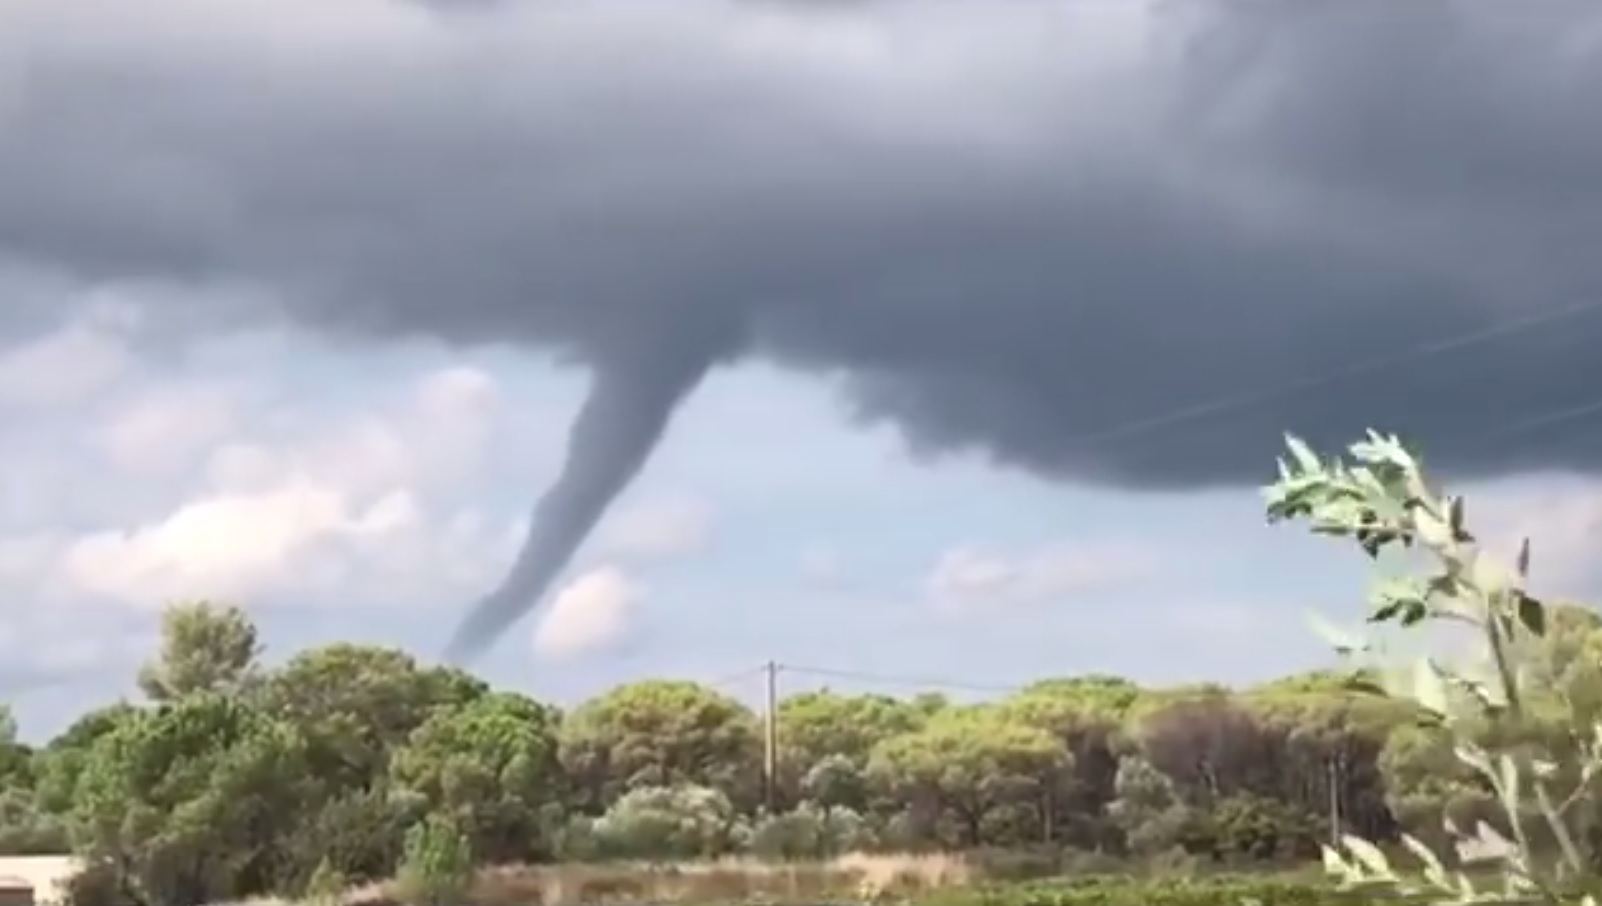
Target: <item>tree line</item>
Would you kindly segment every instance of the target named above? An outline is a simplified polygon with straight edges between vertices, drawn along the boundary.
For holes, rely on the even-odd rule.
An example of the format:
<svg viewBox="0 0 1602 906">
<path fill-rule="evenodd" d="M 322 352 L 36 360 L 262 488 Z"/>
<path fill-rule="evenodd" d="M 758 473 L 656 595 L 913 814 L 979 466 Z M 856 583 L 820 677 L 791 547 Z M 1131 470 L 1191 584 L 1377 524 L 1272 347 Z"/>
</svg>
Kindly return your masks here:
<svg viewBox="0 0 1602 906">
<path fill-rule="evenodd" d="M 138 675 L 145 700 L 116 702 L 84 715 L 41 747 L 22 743 L 10 723 L 0 728 L 0 850 L 13 854 L 74 852 L 83 855 L 151 902 L 204 902 L 264 893 L 301 894 L 313 885 L 394 877 L 421 829 L 449 828 L 474 864 L 625 859 L 694 859 L 741 853 L 776 859 L 818 859 L 854 850 L 1081 851 L 1147 860 L 1177 856 L 1230 863 L 1308 858 L 1338 829 L 1384 842 L 1406 831 L 1426 841 L 1439 836 L 1442 813 L 1469 821 L 1494 809 L 1492 790 L 1453 758 L 1452 741 L 1405 700 L 1369 694 L 1348 675 L 1309 672 L 1240 691 L 1212 685 L 1152 689 L 1110 675 L 1046 679 L 996 701 L 960 705 L 933 693 L 909 698 L 812 690 L 778 702 L 776 758 L 767 761 L 761 718 L 735 699 L 692 681 L 649 680 L 617 687 L 566 712 L 450 667 L 428 666 L 399 650 L 346 643 L 306 650 L 271 668 L 264 666 L 255 628 L 243 610 L 200 603 L 173 607 L 165 614 L 161 649 Z M 1528 667 L 1542 704 L 1522 732 L 1549 742 L 1602 717 L 1602 619 L 1581 607 L 1553 608 L 1541 650 Z M 1602 851 L 1602 820 L 1587 843 Z"/>
</svg>

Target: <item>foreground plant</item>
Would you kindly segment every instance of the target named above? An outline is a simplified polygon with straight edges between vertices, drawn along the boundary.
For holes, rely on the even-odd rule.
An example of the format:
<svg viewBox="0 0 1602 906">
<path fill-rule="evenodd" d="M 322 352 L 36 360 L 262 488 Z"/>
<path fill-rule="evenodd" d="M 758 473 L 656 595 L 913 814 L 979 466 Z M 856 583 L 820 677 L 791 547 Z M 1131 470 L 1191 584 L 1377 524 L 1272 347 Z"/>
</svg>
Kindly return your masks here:
<svg viewBox="0 0 1602 906">
<path fill-rule="evenodd" d="M 405 837 L 403 853 L 397 876 L 397 892 L 401 901 L 412 906 L 457 906 L 465 902 L 474 875 L 474 865 L 468 839 L 455 822 L 445 816 L 431 815 L 410 828 Z"/>
<path fill-rule="evenodd" d="M 1348 835 L 1324 850 L 1324 864 L 1344 888 L 1390 892 L 1434 903 L 1573 904 L 1596 906 L 1596 880 L 1576 841 L 1572 812 L 1584 801 L 1602 764 L 1602 727 L 1573 728 L 1574 744 L 1555 754 L 1513 743 L 1527 722 L 1529 703 L 1525 664 L 1546 628 L 1546 607 L 1526 590 L 1531 552 L 1526 540 L 1510 563 L 1484 551 L 1466 525 L 1463 499 L 1438 493 L 1426 480 L 1417 460 L 1396 437 L 1372 433 L 1348 449 L 1349 458 L 1322 459 L 1301 440 L 1288 437 L 1289 456 L 1279 461 L 1279 479 L 1266 489 L 1268 521 L 1306 520 L 1314 533 L 1353 540 L 1372 558 L 1397 547 L 1424 555 L 1422 573 L 1383 580 L 1371 590 L 1369 623 L 1414 627 L 1445 623 L 1470 628 L 1485 655 L 1485 665 L 1449 665 L 1433 658 L 1421 658 L 1405 676 L 1389 678 L 1380 692 L 1414 701 L 1441 732 L 1452 734 L 1456 758 L 1480 777 L 1493 793 L 1502 815 L 1501 828 L 1483 820 L 1462 828 L 1447 818 L 1444 825 L 1455 851 L 1439 855 L 1412 835 L 1401 840 L 1418 865 L 1409 871 L 1396 866 L 1374 842 Z M 1361 639 L 1336 638 L 1337 649 L 1347 655 L 1373 652 Z"/>
</svg>

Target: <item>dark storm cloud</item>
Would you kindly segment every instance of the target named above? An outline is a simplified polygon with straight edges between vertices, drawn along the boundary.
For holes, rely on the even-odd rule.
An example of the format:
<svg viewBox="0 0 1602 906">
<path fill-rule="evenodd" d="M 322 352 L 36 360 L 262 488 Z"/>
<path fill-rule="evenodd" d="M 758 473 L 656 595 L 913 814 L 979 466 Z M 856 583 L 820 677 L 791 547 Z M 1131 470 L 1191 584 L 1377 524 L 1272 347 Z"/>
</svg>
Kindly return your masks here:
<svg viewBox="0 0 1602 906">
<path fill-rule="evenodd" d="M 1602 394 L 1602 311 L 1579 313 L 1463 351 L 1267 399 L 1259 391 L 1602 295 L 1602 116 L 1602 9 L 1591 0 L 1392 0 L 1174 3 L 1040 2 L 549 4 L 505 2 L 462 14 L 379 0 L 12 0 L 0 49 L 0 263 L 82 281 L 133 279 L 249 288 L 150 313 L 164 328 L 196 330 L 239 319 L 277 319 L 354 340 L 423 337 L 555 351 L 584 361 L 600 376 L 561 483 L 548 494 L 522 574 L 549 577 L 645 457 L 678 398 L 715 365 L 749 355 L 845 376 L 856 415 L 895 423 L 918 451 L 977 450 L 1043 475 L 1146 487 L 1256 481 L 1284 429 L 1340 440 L 1370 425 L 1405 429 L 1467 472 L 1602 466 L 1602 433 L 1574 423 L 1485 443 L 1483 432 Z M 673 362 L 672 381 L 653 378 L 652 362 Z M 1167 418 L 1194 405 L 1205 418 Z"/>
<path fill-rule="evenodd" d="M 1282 428 L 1343 435 L 1374 421 L 1446 441 L 1535 406 L 1571 403 L 1592 384 L 1595 318 L 1506 338 L 1465 362 L 1434 360 L 1398 371 L 1396 392 L 1376 397 L 1377 381 L 1358 381 L 1168 429 L 1148 442 L 1082 445 L 1075 438 L 1143 417 L 1547 306 L 1602 294 L 1602 121 L 1590 113 L 1602 66 L 1594 4 L 1545 0 L 1513 7 L 1493 2 L 1129 4 L 854 4 L 812 15 L 793 5 L 726 4 L 518 6 L 454 17 L 394 4 L 144 2 L 131 18 L 131 0 L 25 0 L 0 49 L 21 63 L 0 95 L 0 251 L 81 276 L 248 280 L 276 293 L 282 312 L 304 325 L 359 336 L 410 334 L 559 348 L 584 356 L 643 337 L 667 345 L 721 322 L 758 352 L 806 367 L 849 369 L 863 416 L 892 419 L 925 448 L 977 447 L 1032 470 L 1134 484 L 1250 479 Z M 1601 438 L 1553 433 L 1467 457 L 1481 468 L 1592 464 Z"/>
</svg>

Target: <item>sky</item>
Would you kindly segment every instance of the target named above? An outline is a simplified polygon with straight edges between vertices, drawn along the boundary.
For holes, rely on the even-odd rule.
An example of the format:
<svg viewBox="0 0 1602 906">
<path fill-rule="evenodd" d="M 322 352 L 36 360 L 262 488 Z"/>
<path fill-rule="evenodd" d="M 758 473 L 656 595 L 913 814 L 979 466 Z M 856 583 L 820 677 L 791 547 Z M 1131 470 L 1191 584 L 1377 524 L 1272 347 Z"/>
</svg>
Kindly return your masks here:
<svg viewBox="0 0 1602 906">
<path fill-rule="evenodd" d="M 562 471 L 572 423 L 596 374 L 635 394 L 684 384 L 659 446 L 536 608 L 474 664 L 488 679 L 565 703 L 643 676 L 729 677 L 765 661 L 997 689 L 1052 675 L 1110 671 L 1147 682 L 1252 681 L 1329 662 L 1307 612 L 1357 620 L 1368 567 L 1354 550 L 1264 522 L 1258 494 L 1288 429 L 1330 448 L 1373 426 L 1417 438 L 1497 543 L 1531 535 L 1540 587 L 1582 599 L 1600 590 L 1591 554 L 1602 516 L 1602 419 L 1595 342 L 1602 334 L 1602 124 L 1584 111 L 1602 72 L 1602 10 L 1581 2 L 1256 3 L 942 2 L 597 4 L 138 0 L 19 0 L 0 36 L 0 449 L 0 682 L 29 734 L 53 733 L 85 707 L 128 692 L 167 602 L 204 598 L 249 607 L 275 660 L 334 639 L 398 645 L 432 661 L 472 603 L 502 581 L 529 529 L 530 507 Z M 787 690 L 820 681 L 797 670 Z"/>
</svg>

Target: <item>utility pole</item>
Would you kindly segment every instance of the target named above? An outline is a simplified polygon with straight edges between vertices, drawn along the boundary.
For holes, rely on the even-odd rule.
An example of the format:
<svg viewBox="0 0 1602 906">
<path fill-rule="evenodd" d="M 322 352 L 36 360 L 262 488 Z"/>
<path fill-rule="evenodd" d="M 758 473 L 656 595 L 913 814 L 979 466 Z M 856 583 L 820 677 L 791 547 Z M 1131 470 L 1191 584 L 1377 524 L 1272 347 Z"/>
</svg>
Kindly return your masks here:
<svg viewBox="0 0 1602 906">
<path fill-rule="evenodd" d="M 765 664 L 764 767 L 764 799 L 769 815 L 776 813 L 778 745 L 777 706 L 777 682 L 779 670 L 778 664 L 771 660 Z"/>
</svg>

